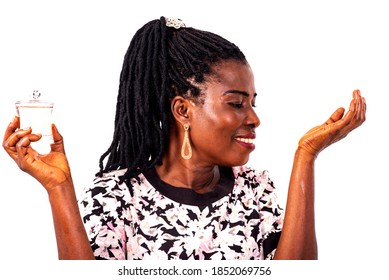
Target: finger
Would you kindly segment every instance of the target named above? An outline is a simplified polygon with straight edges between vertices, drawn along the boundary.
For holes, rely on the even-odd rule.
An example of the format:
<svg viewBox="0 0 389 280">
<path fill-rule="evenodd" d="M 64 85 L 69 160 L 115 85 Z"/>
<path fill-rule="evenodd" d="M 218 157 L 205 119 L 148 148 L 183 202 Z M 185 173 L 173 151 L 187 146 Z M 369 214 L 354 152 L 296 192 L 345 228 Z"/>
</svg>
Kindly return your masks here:
<svg viewBox="0 0 389 280">
<path fill-rule="evenodd" d="M 365 117 L 366 115 L 367 107 L 366 103 L 366 99 L 363 97 L 362 96 L 363 105 L 363 109 Z"/>
<path fill-rule="evenodd" d="M 356 109 L 356 99 L 352 99 L 352 100 L 350 103 L 349 109 L 344 116 L 341 123 L 342 123 L 342 126 L 346 126 L 350 125 L 355 121 Z"/>
<path fill-rule="evenodd" d="M 343 117 L 345 110 L 345 109 L 341 107 L 342 108 L 338 108 L 325 123 L 326 125 L 327 123 L 327 125 L 338 121 Z"/>
<path fill-rule="evenodd" d="M 18 149 L 22 147 L 26 147 L 30 146 L 31 142 L 35 142 L 40 140 L 42 136 L 41 134 L 27 134 L 18 141 L 16 145 L 16 149 Z"/>
<path fill-rule="evenodd" d="M 365 118 L 364 117 L 364 106 L 361 94 L 358 91 L 357 108 L 357 115 L 356 117 L 358 122 L 361 124 L 363 123 Z"/>
<path fill-rule="evenodd" d="M 29 134 L 20 139 L 16 145 L 17 159 L 18 164 L 21 169 L 24 170 L 25 163 L 27 160 L 28 152 L 27 154 L 28 149 L 33 150 L 30 146 L 31 142 L 35 142 L 39 140 L 43 136 L 36 134 Z"/>
<path fill-rule="evenodd" d="M 346 134 L 350 132 L 354 129 L 360 126 L 363 122 L 365 117 L 364 116 L 364 108 L 365 106 L 359 90 L 354 90 L 353 93 L 353 99 L 351 100 L 349 110 L 345 115 L 339 124 Z"/>
<path fill-rule="evenodd" d="M 349 110 L 346 114 L 344 118 L 344 119 L 347 123 L 351 122 L 355 115 L 358 109 L 358 101 L 361 100 L 361 95 L 359 90 L 357 89 L 353 91 L 353 99 L 350 101 Z"/>
<path fill-rule="evenodd" d="M 366 103 L 365 99 L 361 96 L 361 94 L 359 90 L 355 90 L 354 92 L 355 108 L 355 114 L 353 122 L 354 122 L 354 128 L 358 127 L 359 126 L 365 121 L 366 107 Z"/>
<path fill-rule="evenodd" d="M 17 144 L 22 138 L 31 133 L 31 128 L 27 128 L 29 129 L 21 129 L 13 133 L 3 142 L 3 146 L 6 151 L 10 154 L 10 152 L 15 152 L 16 150 L 16 146 Z"/>
<path fill-rule="evenodd" d="M 354 117 L 356 109 L 357 111 L 356 104 L 356 100 L 361 99 L 360 91 L 357 89 L 353 91 L 353 99 L 351 100 L 348 112 L 345 115 L 345 109 L 343 108 L 338 108 L 325 123 L 325 124 L 329 124 L 334 123 L 340 120 L 343 120 L 337 125 L 342 126 L 346 126 L 350 124 Z"/>
<path fill-rule="evenodd" d="M 51 125 L 52 129 L 52 133 L 54 141 L 54 142 L 58 142 L 63 140 L 63 138 L 61 134 L 59 133 L 58 129 L 55 124 L 53 124 Z"/>
<path fill-rule="evenodd" d="M 362 97 L 361 96 L 361 94 L 359 89 L 357 89 L 353 91 L 353 97 L 354 99 Z"/>
<path fill-rule="evenodd" d="M 360 100 L 360 105 L 359 103 L 360 108 L 359 115 L 359 119 L 361 123 L 362 124 L 366 119 L 366 100 L 359 92 Z"/>
<path fill-rule="evenodd" d="M 58 152 L 65 153 L 64 146 L 63 138 L 61 134 L 59 132 L 55 124 L 52 124 L 52 130 L 53 140 L 54 142 L 55 143 L 51 144 L 51 151 L 56 152 Z"/>
<path fill-rule="evenodd" d="M 20 124 L 19 120 L 20 120 L 18 116 L 14 116 L 13 120 L 10 122 L 5 132 L 3 140 L 3 143 L 19 128 Z"/>
</svg>

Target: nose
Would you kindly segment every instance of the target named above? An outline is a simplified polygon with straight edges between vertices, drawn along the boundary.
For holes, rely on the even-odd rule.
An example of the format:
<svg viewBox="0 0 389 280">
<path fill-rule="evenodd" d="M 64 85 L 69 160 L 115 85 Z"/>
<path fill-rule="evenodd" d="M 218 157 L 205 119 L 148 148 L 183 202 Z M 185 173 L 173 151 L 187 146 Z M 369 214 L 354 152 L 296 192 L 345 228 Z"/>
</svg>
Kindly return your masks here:
<svg viewBox="0 0 389 280">
<path fill-rule="evenodd" d="M 257 128 L 260 124 L 260 120 L 253 107 L 252 106 L 249 110 L 246 120 L 246 124 L 252 127 Z"/>
</svg>

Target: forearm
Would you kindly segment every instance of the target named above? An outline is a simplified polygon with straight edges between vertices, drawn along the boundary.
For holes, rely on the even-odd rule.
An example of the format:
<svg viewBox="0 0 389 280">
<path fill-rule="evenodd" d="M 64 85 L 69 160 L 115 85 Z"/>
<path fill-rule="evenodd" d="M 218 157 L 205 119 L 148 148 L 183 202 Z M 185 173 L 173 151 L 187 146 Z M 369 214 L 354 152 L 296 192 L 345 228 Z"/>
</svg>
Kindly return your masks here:
<svg viewBox="0 0 389 280">
<path fill-rule="evenodd" d="M 59 259 L 95 259 L 81 219 L 77 202 L 76 196 L 72 182 L 67 182 L 49 191 L 49 198 L 51 206 L 57 243 L 58 253 Z"/>
<path fill-rule="evenodd" d="M 289 186 L 283 229 L 274 259 L 317 259 L 317 247 L 315 229 L 314 204 L 314 164 L 315 158 L 298 148 L 295 155 Z"/>
</svg>

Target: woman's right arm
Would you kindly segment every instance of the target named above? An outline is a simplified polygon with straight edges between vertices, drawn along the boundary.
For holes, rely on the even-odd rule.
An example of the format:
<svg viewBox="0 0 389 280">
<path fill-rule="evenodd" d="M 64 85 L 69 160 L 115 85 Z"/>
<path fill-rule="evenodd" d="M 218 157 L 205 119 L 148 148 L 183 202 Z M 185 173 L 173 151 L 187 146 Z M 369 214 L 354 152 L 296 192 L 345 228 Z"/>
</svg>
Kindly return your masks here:
<svg viewBox="0 0 389 280">
<path fill-rule="evenodd" d="M 59 259 L 95 259 L 80 215 L 73 183 L 69 166 L 65 153 L 63 139 L 55 126 L 52 126 L 53 138 L 54 142 L 51 146 L 51 152 L 45 155 L 41 155 L 31 148 L 30 143 L 37 141 L 42 137 L 40 135 L 32 134 L 31 128 L 25 130 L 19 129 L 19 118 L 16 116 L 7 128 L 4 136 L 3 145 L 4 149 L 15 162 L 21 170 L 29 174 L 40 182 L 45 188 L 48 194 L 49 200 L 51 206 L 56 237 Z"/>
<path fill-rule="evenodd" d="M 320 152 L 345 137 L 352 131 L 364 123 L 366 116 L 366 102 L 358 90 L 355 89 L 349 110 L 346 114 L 343 108 L 338 108 L 324 124 L 317 126 L 310 130 L 300 139 L 298 147 L 296 151 L 291 174 L 283 228 L 274 259 L 317 259 L 318 255 L 315 228 L 314 198 L 315 184 L 314 176 L 315 170 L 315 161 Z"/>
</svg>

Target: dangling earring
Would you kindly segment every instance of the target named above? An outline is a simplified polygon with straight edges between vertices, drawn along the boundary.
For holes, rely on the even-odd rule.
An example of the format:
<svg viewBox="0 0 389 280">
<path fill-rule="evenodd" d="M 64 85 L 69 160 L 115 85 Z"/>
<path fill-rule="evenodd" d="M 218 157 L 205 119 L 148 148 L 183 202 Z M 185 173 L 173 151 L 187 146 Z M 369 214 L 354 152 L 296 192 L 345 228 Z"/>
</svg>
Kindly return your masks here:
<svg viewBox="0 0 389 280">
<path fill-rule="evenodd" d="M 183 142 L 181 150 L 181 156 L 185 159 L 187 160 L 191 158 L 192 156 L 192 150 L 189 139 L 189 134 L 188 132 L 190 127 L 189 124 L 184 124 L 184 130 L 185 130 Z M 185 153 L 186 151 L 187 149 L 187 153 Z"/>
</svg>

